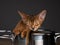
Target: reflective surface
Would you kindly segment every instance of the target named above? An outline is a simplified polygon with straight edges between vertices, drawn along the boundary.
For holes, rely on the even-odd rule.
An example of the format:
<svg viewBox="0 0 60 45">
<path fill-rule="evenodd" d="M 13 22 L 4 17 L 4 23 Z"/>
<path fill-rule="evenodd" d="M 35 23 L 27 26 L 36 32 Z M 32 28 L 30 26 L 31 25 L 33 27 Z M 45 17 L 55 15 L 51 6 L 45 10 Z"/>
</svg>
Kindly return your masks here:
<svg viewBox="0 0 60 45">
<path fill-rule="evenodd" d="M 0 45 L 12 45 L 11 40 L 5 39 L 0 39 Z M 14 42 L 14 45 L 18 45 L 18 39 L 16 38 Z M 60 38 L 58 38 L 56 44 L 56 45 L 60 45 Z M 22 43 L 20 42 L 19 41 L 20 45 L 21 45 L 25 42 L 23 40 Z"/>
<path fill-rule="evenodd" d="M 35 32 L 31 33 L 30 41 L 30 45 L 49 45 L 53 44 L 54 45 L 55 44 L 54 39 L 54 35 L 59 35 L 60 35 L 60 33 L 51 32 L 53 33 L 49 32 L 51 31 L 46 31 L 38 30 L 41 32 Z M 25 45 L 25 39 L 21 39 L 20 35 L 16 37 L 13 43 L 11 39 L 4 38 L 0 38 L 0 45 Z M 56 45 L 60 45 L 60 38 L 57 38 L 56 43 Z M 4 32 L 3 34 L 5 34 Z M 0 30 L 0 32 L 1 32 L 1 31 Z M 54 34 L 54 33 L 55 33 L 56 34 Z"/>
<path fill-rule="evenodd" d="M 30 44 L 33 45 L 55 45 L 57 41 L 55 41 L 56 38 L 55 37 L 57 37 L 58 39 L 58 37 L 59 36 L 59 37 L 60 39 L 59 33 L 59 35 L 57 36 L 56 35 L 56 32 L 52 31 L 47 30 L 49 31 L 41 30 L 39 28 L 39 31 L 32 32 L 31 35 L 31 40 Z"/>
</svg>

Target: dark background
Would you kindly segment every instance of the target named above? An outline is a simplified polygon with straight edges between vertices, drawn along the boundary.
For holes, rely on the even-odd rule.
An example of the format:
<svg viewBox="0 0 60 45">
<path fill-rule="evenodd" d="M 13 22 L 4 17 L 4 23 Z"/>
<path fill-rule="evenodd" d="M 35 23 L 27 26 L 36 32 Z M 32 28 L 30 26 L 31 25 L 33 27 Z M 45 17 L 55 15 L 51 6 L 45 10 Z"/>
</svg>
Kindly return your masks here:
<svg viewBox="0 0 60 45">
<path fill-rule="evenodd" d="M 18 15 L 17 10 L 20 10 L 25 12 L 29 14 L 36 14 L 43 10 L 44 9 L 46 9 L 48 13 L 47 14 L 46 18 L 42 26 L 44 28 L 50 29 L 57 32 L 60 32 L 60 1 L 58 0 L 0 0 L 0 29 L 12 30 L 18 22 L 20 20 L 20 16 Z"/>
</svg>

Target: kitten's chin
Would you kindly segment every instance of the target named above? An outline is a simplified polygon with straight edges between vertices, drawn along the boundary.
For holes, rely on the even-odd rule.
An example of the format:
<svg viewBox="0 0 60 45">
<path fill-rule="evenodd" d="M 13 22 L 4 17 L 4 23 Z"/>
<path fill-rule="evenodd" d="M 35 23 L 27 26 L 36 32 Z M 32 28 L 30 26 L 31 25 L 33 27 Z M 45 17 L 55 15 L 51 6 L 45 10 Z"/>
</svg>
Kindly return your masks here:
<svg viewBox="0 0 60 45">
<path fill-rule="evenodd" d="M 37 31 L 37 29 L 36 29 L 32 31 Z"/>
<path fill-rule="evenodd" d="M 37 31 L 37 29 L 33 29 L 35 30 L 31 30 L 33 31 Z"/>
<path fill-rule="evenodd" d="M 35 31 L 39 30 L 37 29 L 39 28 L 32 29 L 34 28 L 30 28 L 30 30 Z"/>
</svg>

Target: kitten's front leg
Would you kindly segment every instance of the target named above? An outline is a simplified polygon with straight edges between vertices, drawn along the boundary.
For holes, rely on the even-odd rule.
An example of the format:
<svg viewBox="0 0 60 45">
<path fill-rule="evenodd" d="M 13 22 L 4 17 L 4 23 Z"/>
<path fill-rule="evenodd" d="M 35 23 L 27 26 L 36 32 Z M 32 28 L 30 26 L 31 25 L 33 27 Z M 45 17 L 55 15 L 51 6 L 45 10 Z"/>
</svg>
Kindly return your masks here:
<svg viewBox="0 0 60 45">
<path fill-rule="evenodd" d="M 25 29 L 22 33 L 21 31 L 21 38 L 25 38 L 26 36 L 27 31 Z"/>
<path fill-rule="evenodd" d="M 29 38 L 30 34 L 29 36 L 31 30 L 29 30 L 28 32 L 27 30 L 26 39 L 26 45 L 29 45 L 29 40 L 30 36 Z"/>
<path fill-rule="evenodd" d="M 16 29 L 14 30 L 13 31 L 15 37 L 20 34 L 20 31 Z"/>
</svg>

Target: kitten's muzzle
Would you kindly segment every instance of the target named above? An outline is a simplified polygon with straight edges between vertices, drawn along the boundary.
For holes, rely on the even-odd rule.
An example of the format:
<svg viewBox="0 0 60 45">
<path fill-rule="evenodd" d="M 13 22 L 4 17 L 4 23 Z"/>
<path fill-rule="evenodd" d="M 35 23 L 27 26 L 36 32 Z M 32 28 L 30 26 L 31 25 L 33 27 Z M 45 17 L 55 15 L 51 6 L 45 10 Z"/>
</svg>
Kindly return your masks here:
<svg viewBox="0 0 60 45">
<path fill-rule="evenodd" d="M 34 28 L 30 29 L 33 31 L 34 31 Z"/>
<path fill-rule="evenodd" d="M 34 28 L 31 29 L 34 30 Z"/>
</svg>

